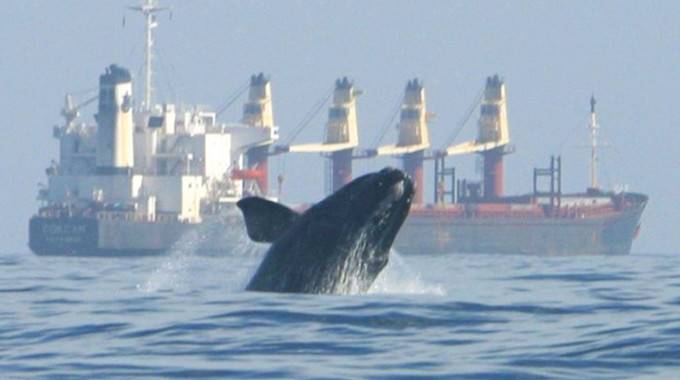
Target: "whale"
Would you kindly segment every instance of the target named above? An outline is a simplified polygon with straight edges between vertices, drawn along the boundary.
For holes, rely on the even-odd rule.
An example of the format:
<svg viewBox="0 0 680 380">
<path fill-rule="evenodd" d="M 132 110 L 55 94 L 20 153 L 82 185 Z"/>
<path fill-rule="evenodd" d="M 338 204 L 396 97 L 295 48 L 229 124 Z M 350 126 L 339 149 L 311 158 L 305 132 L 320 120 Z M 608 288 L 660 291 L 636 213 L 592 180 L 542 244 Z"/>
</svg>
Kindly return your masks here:
<svg viewBox="0 0 680 380">
<path fill-rule="evenodd" d="M 245 290 L 268 292 L 297 293 L 338 293 L 345 294 L 366 292 L 389 261 L 390 250 L 396 236 L 409 212 L 414 192 L 413 181 L 400 170 L 392 168 L 385 169 L 358 177 L 329 196 L 301 213 L 283 205 L 260 197 L 248 197 L 236 203 L 243 214 L 248 236 L 255 242 L 271 244 L 257 270 Z"/>
</svg>

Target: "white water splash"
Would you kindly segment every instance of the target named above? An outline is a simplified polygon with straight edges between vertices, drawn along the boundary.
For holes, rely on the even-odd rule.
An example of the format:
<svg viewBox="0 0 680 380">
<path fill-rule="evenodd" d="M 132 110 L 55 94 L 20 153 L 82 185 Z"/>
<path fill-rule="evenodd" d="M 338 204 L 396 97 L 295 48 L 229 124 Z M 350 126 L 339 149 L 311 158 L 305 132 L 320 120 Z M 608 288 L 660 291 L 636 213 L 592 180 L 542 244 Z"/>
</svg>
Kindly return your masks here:
<svg viewBox="0 0 680 380">
<path fill-rule="evenodd" d="M 424 294 L 442 296 L 446 295 L 446 291 L 441 285 L 428 283 L 422 279 L 420 273 L 416 273 L 408 267 L 401 256 L 393 249 L 390 253 L 390 261 L 377 278 L 369 290 L 368 294 Z"/>
<path fill-rule="evenodd" d="M 192 290 L 192 285 L 196 281 L 201 281 L 201 265 L 227 264 L 224 260 L 217 260 L 213 257 L 200 256 L 199 251 L 211 246 L 231 246 L 231 254 L 244 257 L 239 262 L 241 267 L 237 271 L 238 276 L 231 275 L 227 277 L 231 282 L 227 285 L 231 288 L 242 287 L 246 277 L 253 272 L 253 262 L 258 261 L 265 247 L 254 243 L 247 237 L 242 220 L 234 220 L 234 215 L 240 218 L 240 213 L 236 214 L 232 211 L 223 215 L 223 219 L 210 222 L 206 222 L 184 234 L 170 249 L 168 255 L 161 258 L 161 262 L 143 283 L 137 284 L 136 288 L 143 292 L 151 293 L 161 291 L 185 291 Z M 232 272 L 234 268 L 225 268 L 225 273 Z M 224 239 L 221 243 L 214 241 Z"/>
<path fill-rule="evenodd" d="M 357 294 L 362 293 L 362 289 L 366 290 L 366 281 L 365 276 L 368 269 L 365 261 L 363 257 L 365 253 L 369 253 L 369 256 L 375 254 L 374 250 L 370 252 L 364 252 L 369 249 L 368 244 L 368 234 L 364 231 L 353 244 L 346 259 L 337 266 L 335 276 L 339 281 L 329 284 L 331 291 L 346 294 Z"/>
<path fill-rule="evenodd" d="M 184 235 L 174 244 L 169 253 L 168 257 L 164 257 L 160 266 L 155 269 L 144 283 L 136 285 L 137 289 L 147 293 L 151 293 L 166 290 L 183 290 L 187 288 L 186 276 L 189 257 L 195 255 L 196 244 L 199 238 L 199 230 L 195 229 Z"/>
</svg>

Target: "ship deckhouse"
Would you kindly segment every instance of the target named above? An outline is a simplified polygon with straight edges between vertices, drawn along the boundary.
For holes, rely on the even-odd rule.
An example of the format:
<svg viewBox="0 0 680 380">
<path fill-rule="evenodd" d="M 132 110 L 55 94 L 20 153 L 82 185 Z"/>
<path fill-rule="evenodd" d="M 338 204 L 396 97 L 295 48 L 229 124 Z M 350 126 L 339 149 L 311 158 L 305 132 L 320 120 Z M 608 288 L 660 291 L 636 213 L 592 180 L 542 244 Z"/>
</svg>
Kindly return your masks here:
<svg viewBox="0 0 680 380">
<path fill-rule="evenodd" d="M 152 107 L 150 111 L 133 112 L 131 77 L 128 70 L 112 64 L 100 78 L 99 103 L 95 128 L 63 128 L 63 132 L 56 134 L 60 141 L 61 160 L 49 170 L 49 186 L 42 196 L 48 205 L 69 205 L 93 203 L 103 210 L 133 212 L 128 216 L 153 221 L 158 216 L 194 222 L 201 221 L 201 211 L 221 204 L 232 203 L 248 194 L 267 195 L 264 186 L 246 187 L 249 178 L 234 176 L 232 172 L 259 165 L 249 155 L 254 148 L 265 149 L 278 138 L 278 128 L 273 125 L 269 81 L 263 86 L 263 76 L 251 82 L 251 98 L 244 108 L 244 123 L 223 124 L 217 123 L 215 113 L 194 108 L 180 113 L 172 103 Z"/>
<path fill-rule="evenodd" d="M 100 77 L 98 95 L 78 105 L 68 95 L 62 115 L 66 118 L 66 125 L 54 128 L 54 137 L 60 141 L 60 158 L 47 169 L 48 183 L 39 193 L 45 213 L 58 213 L 62 210 L 93 215 L 99 218 L 119 218 L 152 222 L 159 220 L 198 222 L 247 195 L 268 196 L 267 175 L 267 159 L 269 146 L 278 139 L 278 127 L 274 125 L 270 79 L 263 74 L 253 75 L 250 81 L 248 98 L 243 108 L 241 123 L 218 123 L 216 112 L 196 107 L 180 107 L 168 103 L 154 104 L 152 83 L 153 31 L 158 25 L 154 15 L 167 9 L 147 0 L 141 6 L 129 8 L 143 14 L 146 19 L 146 43 L 143 99 L 136 101 L 133 91 L 133 79 L 128 69 L 111 64 Z M 96 125 L 77 124 L 78 108 L 97 100 Z"/>
</svg>

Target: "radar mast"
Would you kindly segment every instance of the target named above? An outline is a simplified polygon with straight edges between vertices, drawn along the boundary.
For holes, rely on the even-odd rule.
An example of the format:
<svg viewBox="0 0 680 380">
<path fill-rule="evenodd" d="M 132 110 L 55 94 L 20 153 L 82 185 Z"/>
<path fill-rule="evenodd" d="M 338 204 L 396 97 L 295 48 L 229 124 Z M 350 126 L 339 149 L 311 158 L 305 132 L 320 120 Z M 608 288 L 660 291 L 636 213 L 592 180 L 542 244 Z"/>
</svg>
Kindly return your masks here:
<svg viewBox="0 0 680 380">
<path fill-rule="evenodd" d="M 145 46 L 144 69 L 144 90 L 143 109 L 146 111 L 150 111 L 153 103 L 153 84 L 152 80 L 153 74 L 152 64 L 153 56 L 153 48 L 154 42 L 153 31 L 158 25 L 155 14 L 171 9 L 168 7 L 162 7 L 157 5 L 155 0 L 144 0 L 141 6 L 130 6 L 127 8 L 145 15 Z"/>
<path fill-rule="evenodd" d="M 598 160 L 598 156 L 597 151 L 598 145 L 599 125 L 597 121 L 597 116 L 595 108 L 596 102 L 593 94 L 590 100 L 591 109 L 590 114 L 590 121 L 589 125 L 590 133 L 590 145 L 591 149 L 590 164 L 590 187 L 594 189 L 599 188 L 598 183 L 597 168 Z"/>
</svg>

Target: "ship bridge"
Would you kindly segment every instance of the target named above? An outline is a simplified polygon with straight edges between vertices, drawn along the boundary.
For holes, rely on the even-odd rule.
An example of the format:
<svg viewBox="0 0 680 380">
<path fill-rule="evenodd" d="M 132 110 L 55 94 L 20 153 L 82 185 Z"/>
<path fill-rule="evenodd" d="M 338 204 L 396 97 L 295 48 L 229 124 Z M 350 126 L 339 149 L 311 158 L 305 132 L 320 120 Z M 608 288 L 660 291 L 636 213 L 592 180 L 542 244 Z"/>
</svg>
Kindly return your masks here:
<svg viewBox="0 0 680 380">
<path fill-rule="evenodd" d="M 90 212 L 114 209 L 125 214 L 125 218 L 155 221 L 157 216 L 191 222 L 199 222 L 207 205 L 236 201 L 246 194 L 267 195 L 267 149 L 278 137 L 278 127 L 274 126 L 269 80 L 262 74 L 251 76 L 249 97 L 244 106 L 242 123 L 225 124 L 216 122 L 216 113 L 195 107 L 187 110 L 179 110 L 172 104 L 157 105 L 146 109 L 134 110 L 132 102 L 132 81 L 128 70 L 111 64 L 100 78 L 98 110 L 96 116 L 97 126 L 90 128 L 76 128 L 74 119 L 68 115 L 65 127 L 58 128 L 56 136 L 60 141 L 60 163 L 54 163 L 48 172 L 48 187 L 41 191 L 41 199 L 49 206 L 57 207 L 65 204 Z"/>
</svg>

